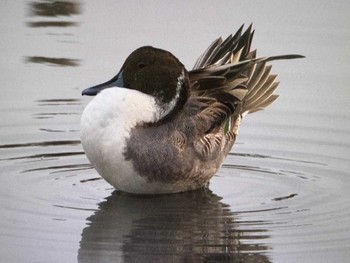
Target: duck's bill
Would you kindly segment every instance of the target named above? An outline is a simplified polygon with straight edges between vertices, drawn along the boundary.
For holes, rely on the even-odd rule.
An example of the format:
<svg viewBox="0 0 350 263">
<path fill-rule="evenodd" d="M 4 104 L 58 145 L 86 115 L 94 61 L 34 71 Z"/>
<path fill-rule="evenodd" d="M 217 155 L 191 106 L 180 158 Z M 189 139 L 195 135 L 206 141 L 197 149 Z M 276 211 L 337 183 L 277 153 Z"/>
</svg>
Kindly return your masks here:
<svg viewBox="0 0 350 263">
<path fill-rule="evenodd" d="M 123 71 L 120 71 L 117 75 L 110 80 L 106 82 L 89 88 L 85 89 L 82 91 L 82 95 L 93 96 L 97 95 L 100 91 L 107 88 L 116 87 L 122 87 L 124 86 L 123 75 Z"/>
</svg>

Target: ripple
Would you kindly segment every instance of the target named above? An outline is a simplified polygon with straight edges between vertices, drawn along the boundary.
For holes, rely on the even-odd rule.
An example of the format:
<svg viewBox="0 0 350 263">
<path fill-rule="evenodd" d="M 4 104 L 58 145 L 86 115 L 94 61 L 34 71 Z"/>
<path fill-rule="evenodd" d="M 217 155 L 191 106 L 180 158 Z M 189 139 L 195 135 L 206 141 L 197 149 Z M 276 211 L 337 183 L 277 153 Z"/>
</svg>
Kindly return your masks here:
<svg viewBox="0 0 350 263">
<path fill-rule="evenodd" d="M 80 145 L 80 140 L 69 140 L 71 141 L 64 140 L 60 140 L 58 141 L 50 141 L 36 142 L 20 143 L 10 144 L 0 145 L 0 148 L 5 148 L 3 149 L 10 148 L 15 148 L 34 147 L 42 147 L 68 145 Z"/>
<path fill-rule="evenodd" d="M 316 161 L 305 162 L 298 158 L 282 158 L 271 156 L 261 158 L 251 154 L 237 154 L 229 155 L 231 165 L 223 167 L 221 176 L 216 179 L 213 186 L 215 192 L 220 189 L 225 201 L 230 204 L 233 211 L 242 210 L 238 213 L 244 218 L 269 218 L 270 223 L 266 228 L 271 231 L 273 238 L 267 243 L 274 249 L 273 254 L 275 258 L 285 259 L 287 253 L 289 259 L 302 257 L 307 253 L 313 259 L 326 252 L 344 250 L 349 242 L 349 238 L 345 237 L 350 233 L 346 221 L 350 216 L 350 204 L 344 200 L 347 190 L 350 186 L 349 181 L 343 179 L 349 177 L 349 172 L 340 171 L 338 167 L 334 167 L 329 163 L 337 163 L 339 158 L 328 158 L 327 164 L 322 161 L 317 161 L 317 157 L 309 155 L 306 159 L 312 159 Z M 256 165 L 236 165 L 233 163 L 248 163 L 248 161 Z M 228 185 L 227 189 L 221 189 L 223 185 Z M 249 200 L 246 204 L 243 200 Z"/>
<path fill-rule="evenodd" d="M 143 197 L 124 194 L 116 191 L 99 176 L 86 159 L 79 138 L 79 117 L 83 107 L 81 100 L 65 98 L 61 99 L 41 99 L 33 102 L 35 106 L 24 118 L 29 129 L 23 129 L 23 139 L 18 140 L 17 134 L 8 133 L 9 143 L 0 144 L 0 163 L 2 186 L 0 193 L 3 201 L 0 205 L 2 220 L 0 228 L 6 247 L 24 247 L 27 255 L 34 253 L 40 254 L 43 248 L 54 257 L 59 258 L 64 251 L 69 259 L 78 257 L 79 262 L 136 260 L 154 262 L 189 262 L 218 261 L 272 262 L 309 257 L 315 258 L 320 254 L 333 255 L 348 248 L 350 232 L 348 225 L 350 218 L 350 206 L 348 202 L 350 185 L 347 165 L 348 157 L 335 155 L 329 152 L 301 151 L 304 140 L 292 142 L 295 147 L 280 148 L 279 144 L 284 143 L 289 134 L 275 135 L 243 136 L 228 156 L 220 171 L 211 181 L 210 188 L 176 195 Z"/>
<path fill-rule="evenodd" d="M 214 194 L 208 189 L 173 195 L 141 197 L 124 194 L 116 191 L 105 201 L 99 204 L 98 210 L 87 219 L 89 223 L 82 233 L 78 258 L 78 262 L 84 262 L 125 259 L 125 261 L 132 260 L 147 262 L 190 262 L 221 260 L 233 260 L 259 262 L 270 262 L 269 257 L 263 252 L 269 249 L 263 242 L 269 237 L 268 231 L 264 228 L 264 222 L 250 222 L 257 227 L 253 229 L 238 229 L 239 223 L 237 223 L 234 214 L 228 209 L 228 205 L 222 202 L 222 198 Z M 255 240 L 254 244 L 245 241 L 246 239 Z"/>
<path fill-rule="evenodd" d="M 58 229 L 75 232 L 79 262 L 103 261 L 105 259 L 122 260 L 143 260 L 155 262 L 188 261 L 232 261 L 271 262 L 288 254 L 290 258 L 297 258 L 312 250 L 317 253 L 327 250 L 337 251 L 345 249 L 349 232 L 346 221 L 350 218 L 350 206 L 343 200 L 350 183 L 341 181 L 349 175 L 329 164 L 339 159 L 328 157 L 328 164 L 323 157 L 294 152 L 279 154 L 269 149 L 265 151 L 275 154 L 264 155 L 257 151 L 248 152 L 245 144 L 238 144 L 235 148 L 236 152 L 230 153 L 218 175 L 214 177 L 208 189 L 175 195 L 143 197 L 128 195 L 115 191 L 103 180 L 98 176 L 85 157 L 78 139 L 64 140 L 59 138 L 68 132 L 52 132 L 53 140 L 6 144 L 0 145 L 0 149 L 5 151 L 0 164 L 7 175 L 3 183 L 11 188 L 15 188 L 23 194 L 19 195 L 8 189 L 0 190 L 4 201 L 1 207 L 6 222 L 0 228 L 9 241 L 25 245 L 29 244 L 22 239 L 26 236 L 56 245 L 57 241 L 52 241 L 52 236 L 60 235 Z M 43 107 L 54 107 L 60 111 L 62 107 L 76 107 L 75 101 L 68 100 L 39 101 Z M 16 218 L 21 231 L 14 231 L 8 224 Z M 56 114 L 59 119 L 68 116 Z M 51 129 L 49 123 L 45 123 L 47 129 Z"/>
<path fill-rule="evenodd" d="M 115 8 L 106 8 L 97 1 L 3 1 L 3 61 L 0 131 L 0 205 L 1 261 L 6 262 L 150 262 L 347 262 L 349 258 L 350 236 L 350 152 L 349 93 L 347 87 L 349 80 L 347 56 L 349 48 L 347 23 L 335 23 L 345 21 L 347 9 L 337 5 L 325 5 L 304 1 L 302 9 L 289 0 L 274 6 L 274 12 L 295 20 L 282 19 L 280 24 L 261 34 L 270 51 L 279 53 L 269 36 L 278 35 L 282 41 L 293 38 L 289 48 L 301 51 L 308 59 L 273 65 L 281 80 L 280 99 L 267 111 L 250 115 L 244 120 L 238 140 L 221 169 L 211 181 L 209 188 L 177 195 L 144 197 L 128 195 L 116 191 L 97 174 L 84 155 L 79 138 L 79 118 L 85 104 L 90 98 L 80 98 L 82 86 L 97 78 L 113 59 L 97 61 L 93 52 L 97 46 L 87 39 L 95 41 L 92 30 L 98 31 L 102 39 L 112 38 L 110 34 L 115 28 L 115 23 L 105 23 L 107 19 L 96 19 L 100 13 L 115 19 Z M 269 27 L 270 19 L 263 19 L 269 6 L 256 0 L 257 8 L 251 8 L 249 14 L 262 22 L 261 27 Z M 117 13 L 120 20 L 139 10 L 132 5 L 115 1 L 115 7 L 131 11 Z M 143 15 L 148 22 L 146 28 L 170 29 Z M 120 52 L 135 44 L 133 37 L 127 41 L 119 41 Z M 103 41 L 105 50 L 116 50 L 114 41 Z M 144 4 L 145 12 L 152 13 L 155 7 Z M 157 13 L 169 18 L 168 7 Z M 252 4 L 236 3 L 244 11 Z M 227 5 L 216 13 L 220 15 L 230 10 Z M 210 13 L 196 12 L 197 20 Z M 191 54 L 185 58 L 190 62 L 194 58 Z M 139 19 L 127 21 L 137 24 Z M 188 21 L 175 20 L 185 25 Z M 129 34 L 126 29 L 124 36 L 135 36 Z M 199 36 L 205 38 L 204 30 Z M 232 21 L 240 20 L 235 16 Z"/>
</svg>

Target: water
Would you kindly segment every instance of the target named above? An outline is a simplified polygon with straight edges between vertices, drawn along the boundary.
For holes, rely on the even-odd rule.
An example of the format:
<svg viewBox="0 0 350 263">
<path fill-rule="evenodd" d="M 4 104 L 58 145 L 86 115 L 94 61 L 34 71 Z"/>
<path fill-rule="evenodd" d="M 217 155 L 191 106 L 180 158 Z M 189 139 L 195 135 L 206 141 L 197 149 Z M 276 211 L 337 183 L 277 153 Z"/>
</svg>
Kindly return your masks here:
<svg viewBox="0 0 350 263">
<path fill-rule="evenodd" d="M 350 255 L 350 175 L 349 171 L 350 141 L 349 78 L 350 60 L 349 4 L 346 0 L 331 4 L 326 1 L 280 1 L 236 3 L 228 1 L 213 5 L 209 2 L 141 2 L 137 4 L 126 1 L 100 3 L 96 1 L 62 2 L 46 1 L 0 1 L 1 94 L 0 99 L 0 194 L 1 198 L 0 253 L 2 262 L 277 262 L 346 262 Z M 238 141 L 219 173 L 212 179 L 209 190 L 167 196 L 147 197 L 132 196 L 115 191 L 92 169 L 83 152 L 79 139 L 79 121 L 81 112 L 91 98 L 80 97 L 81 89 L 108 79 L 115 74 L 128 54 L 137 47 L 147 44 L 171 50 L 189 69 L 200 54 L 214 38 L 231 33 L 242 24 L 253 22 L 256 32 L 253 46 L 257 47 L 260 55 L 299 53 L 306 56 L 305 60 L 277 62 L 272 66 L 281 81 L 278 101 L 266 111 L 248 116 L 244 121 Z"/>
</svg>

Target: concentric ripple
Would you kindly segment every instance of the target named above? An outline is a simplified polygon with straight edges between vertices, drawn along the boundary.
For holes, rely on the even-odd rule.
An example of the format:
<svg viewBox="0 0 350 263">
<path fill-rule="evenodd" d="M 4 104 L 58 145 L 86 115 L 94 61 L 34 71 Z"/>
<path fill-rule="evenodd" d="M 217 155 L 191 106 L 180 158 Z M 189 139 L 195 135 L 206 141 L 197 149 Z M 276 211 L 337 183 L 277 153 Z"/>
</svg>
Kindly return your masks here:
<svg viewBox="0 0 350 263">
<path fill-rule="evenodd" d="M 79 262 L 106 262 L 112 259 L 116 261 L 155 262 L 206 262 L 229 261 L 262 262 L 282 261 L 286 258 L 298 260 L 307 254 L 310 259 L 316 259 L 322 254 L 335 256 L 332 251 L 346 250 L 349 239 L 348 221 L 350 217 L 350 205 L 345 200 L 349 188 L 348 173 L 340 169 L 343 160 L 335 157 L 295 152 L 280 152 L 273 147 L 286 138 L 282 137 L 270 142 L 272 148 L 258 149 L 243 141 L 254 141 L 255 136 L 243 135 L 227 158 L 221 170 L 212 180 L 209 189 L 174 195 L 142 197 L 125 194 L 114 190 L 96 173 L 87 160 L 80 145 L 78 129 L 79 115 L 83 106 L 82 102 L 71 99 L 37 100 L 35 110 L 30 115 L 37 128 L 34 135 L 24 134 L 26 138 L 42 134 L 42 140 L 9 143 L 0 145 L 1 157 L 2 183 L 8 187 L 1 188 L 2 204 L 2 222 L 0 229 L 5 243 L 9 248 L 19 244 L 24 250 L 23 254 L 34 253 L 35 259 L 60 256 L 69 260 L 77 255 Z M 8 260 L 22 258 L 13 250 L 6 254 Z M 61 127 L 56 127 L 57 123 L 67 123 Z M 47 252 L 43 255 L 39 252 L 44 248 Z M 269 141 L 262 136 L 260 140 Z M 32 126 L 28 131 L 33 132 Z"/>
<path fill-rule="evenodd" d="M 208 1 L 194 2 L 156 1 L 151 5 L 135 5 L 134 1 L 111 1 L 106 6 L 97 1 L 63 1 L 1 1 L 1 37 L 0 156 L 0 256 L 1 262 L 218 262 L 348 262 L 350 257 L 350 176 L 349 53 L 349 1 L 330 2 L 326 1 L 274 1 L 272 5 L 266 1 L 222 1 L 214 5 Z M 306 59 L 273 63 L 273 72 L 278 74 L 281 81 L 278 91 L 280 98 L 265 112 L 248 115 L 243 122 L 238 140 L 218 174 L 212 178 L 209 188 L 183 194 L 144 197 L 125 194 L 115 190 L 100 177 L 86 159 L 79 139 L 79 121 L 82 110 L 91 98 L 80 97 L 82 89 L 112 75 L 134 48 L 147 44 L 170 50 L 189 68 L 201 51 L 213 39 L 252 20 L 257 28 L 252 47 L 262 56 L 292 53 L 305 55 Z"/>
</svg>

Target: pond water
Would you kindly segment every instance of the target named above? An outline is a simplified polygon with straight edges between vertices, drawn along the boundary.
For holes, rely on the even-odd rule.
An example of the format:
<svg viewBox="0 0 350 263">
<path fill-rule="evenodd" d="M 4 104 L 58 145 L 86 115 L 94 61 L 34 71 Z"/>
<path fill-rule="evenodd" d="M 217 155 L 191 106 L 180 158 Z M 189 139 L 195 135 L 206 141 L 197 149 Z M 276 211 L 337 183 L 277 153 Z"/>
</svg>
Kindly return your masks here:
<svg viewBox="0 0 350 263">
<path fill-rule="evenodd" d="M 214 4 L 209 1 L 190 1 L 186 3 L 173 1 L 0 1 L 1 62 L 0 131 L 0 255 L 2 262 L 274 262 L 346 262 L 350 256 L 350 90 L 348 86 L 350 82 L 350 3 L 346 1 L 275 1 L 222 1 Z M 80 97 L 82 89 L 110 78 L 116 73 L 129 53 L 139 46 L 152 45 L 169 50 L 190 69 L 201 52 L 216 38 L 233 33 L 243 23 L 252 23 L 257 31 L 253 43 L 261 56 L 294 53 L 304 54 L 307 58 L 300 60 L 273 62 L 273 71 L 278 73 L 281 83 L 278 91 L 280 98 L 268 110 L 247 116 L 243 123 L 237 143 L 207 190 L 173 195 L 144 197 L 129 195 L 116 191 L 92 169 L 82 150 L 79 138 L 79 121 L 82 110 L 91 98 Z"/>
</svg>

